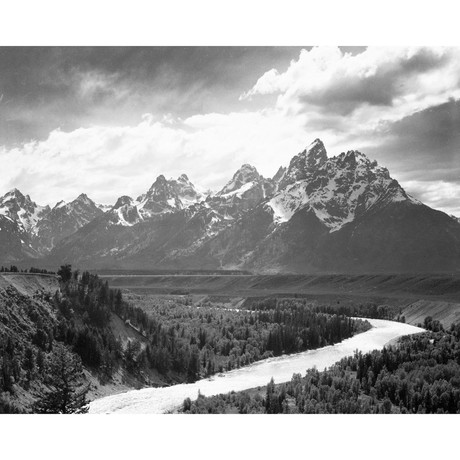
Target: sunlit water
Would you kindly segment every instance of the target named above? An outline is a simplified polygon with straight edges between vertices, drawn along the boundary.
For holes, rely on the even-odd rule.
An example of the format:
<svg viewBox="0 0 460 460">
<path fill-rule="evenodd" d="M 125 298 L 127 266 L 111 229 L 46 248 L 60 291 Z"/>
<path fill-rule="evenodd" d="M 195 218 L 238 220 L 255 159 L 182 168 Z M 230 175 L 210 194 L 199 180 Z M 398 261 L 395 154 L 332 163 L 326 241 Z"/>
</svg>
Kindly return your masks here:
<svg viewBox="0 0 460 460">
<path fill-rule="evenodd" d="M 193 400 L 198 397 L 198 392 L 206 396 L 211 396 L 232 391 L 238 391 L 266 385 L 273 376 L 275 383 L 281 383 L 289 381 L 294 373 L 300 373 L 304 375 L 307 369 L 316 367 L 319 371 L 329 367 L 341 359 L 351 355 L 357 350 L 367 352 L 377 349 L 381 349 L 390 341 L 401 336 L 423 332 L 423 329 L 407 324 L 384 320 L 367 319 L 373 325 L 372 329 L 334 345 L 290 355 L 285 355 L 260 361 L 251 365 L 190 384 L 182 384 L 161 388 L 150 388 L 131 391 L 95 400 L 90 405 L 90 413 L 134 413 L 138 414 L 155 413 L 163 413 L 175 409 L 180 406 L 187 397 Z"/>
</svg>

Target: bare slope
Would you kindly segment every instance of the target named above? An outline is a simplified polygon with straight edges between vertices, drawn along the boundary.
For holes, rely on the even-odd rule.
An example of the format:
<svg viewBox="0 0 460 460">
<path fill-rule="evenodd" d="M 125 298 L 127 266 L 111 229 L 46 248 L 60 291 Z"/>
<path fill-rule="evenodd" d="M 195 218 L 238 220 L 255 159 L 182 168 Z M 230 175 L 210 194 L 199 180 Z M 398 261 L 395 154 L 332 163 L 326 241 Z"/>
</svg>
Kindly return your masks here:
<svg viewBox="0 0 460 460">
<path fill-rule="evenodd" d="M 22 294 L 28 296 L 33 296 L 38 291 L 42 291 L 53 294 L 52 293 L 59 289 L 59 283 L 57 275 L 39 274 L 11 273 L 2 273 L 0 276 L 0 289 L 4 289 L 9 286 L 12 286 Z"/>
</svg>

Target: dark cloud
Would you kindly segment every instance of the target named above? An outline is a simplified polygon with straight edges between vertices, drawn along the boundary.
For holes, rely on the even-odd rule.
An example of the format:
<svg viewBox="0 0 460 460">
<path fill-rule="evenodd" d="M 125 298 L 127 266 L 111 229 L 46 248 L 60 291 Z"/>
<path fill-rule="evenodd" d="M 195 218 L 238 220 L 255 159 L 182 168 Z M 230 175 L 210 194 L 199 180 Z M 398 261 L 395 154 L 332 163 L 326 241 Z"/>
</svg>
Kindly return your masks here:
<svg viewBox="0 0 460 460">
<path fill-rule="evenodd" d="M 298 55 L 301 47 L 60 47 L 2 47 L 0 51 L 0 94 L 4 94 L 0 106 L 0 145 L 26 141 L 33 138 L 44 139 L 51 130 L 58 128 L 69 130 L 97 123 L 103 125 L 131 123 L 137 123 L 143 113 L 150 112 L 160 117 L 167 112 L 183 118 L 193 114 L 217 111 L 230 111 L 242 107 L 237 98 L 243 90 L 252 85 L 259 75 L 272 66 L 287 67 L 290 61 Z"/>
<path fill-rule="evenodd" d="M 409 92 L 414 84 L 412 78 L 443 66 L 451 58 L 446 54 L 439 54 L 427 48 L 421 48 L 411 57 L 401 57 L 376 66 L 375 71 L 368 74 L 362 75 L 356 72 L 333 79 L 329 83 L 313 91 L 309 91 L 299 96 L 299 101 L 306 105 L 312 105 L 329 114 L 333 113 L 345 116 L 350 114 L 356 109 L 366 104 L 372 106 L 391 107 L 396 98 Z M 304 75 L 307 80 L 308 75 Z"/>
<path fill-rule="evenodd" d="M 379 147 L 366 149 L 370 155 L 380 159 L 399 174 L 404 177 L 415 180 L 441 180 L 460 183 L 460 100 L 452 100 L 443 104 L 418 112 L 399 121 L 388 125 L 374 135 L 380 140 Z"/>
</svg>

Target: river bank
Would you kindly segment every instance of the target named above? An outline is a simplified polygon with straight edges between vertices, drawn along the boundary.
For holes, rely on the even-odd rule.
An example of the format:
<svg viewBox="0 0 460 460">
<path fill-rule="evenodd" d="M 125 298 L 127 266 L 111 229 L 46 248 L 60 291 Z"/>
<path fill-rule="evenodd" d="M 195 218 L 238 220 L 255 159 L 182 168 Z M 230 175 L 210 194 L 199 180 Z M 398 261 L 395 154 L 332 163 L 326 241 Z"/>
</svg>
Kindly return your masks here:
<svg viewBox="0 0 460 460">
<path fill-rule="evenodd" d="M 382 348 L 391 341 L 401 336 L 419 333 L 425 330 L 408 324 L 384 320 L 367 319 L 374 326 L 370 330 L 334 345 L 290 355 L 285 355 L 261 361 L 254 364 L 190 384 L 182 384 L 161 388 L 149 388 L 131 391 L 95 400 L 90 405 L 89 413 L 134 413 L 138 414 L 157 413 L 163 413 L 174 410 L 187 398 L 196 399 L 199 393 L 208 396 L 235 391 L 239 391 L 260 386 L 266 385 L 273 376 L 276 383 L 288 382 L 294 373 L 304 374 L 308 368 L 316 367 L 320 370 L 329 367 L 344 357 L 349 356 L 357 349 L 363 353 Z"/>
</svg>

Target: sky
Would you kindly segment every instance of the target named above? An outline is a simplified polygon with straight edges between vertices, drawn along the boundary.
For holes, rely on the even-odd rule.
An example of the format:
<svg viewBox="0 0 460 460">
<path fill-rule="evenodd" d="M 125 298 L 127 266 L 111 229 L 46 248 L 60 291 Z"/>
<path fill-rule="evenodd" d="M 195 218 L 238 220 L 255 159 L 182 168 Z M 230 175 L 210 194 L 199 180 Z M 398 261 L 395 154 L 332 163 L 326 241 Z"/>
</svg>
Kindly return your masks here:
<svg viewBox="0 0 460 460">
<path fill-rule="evenodd" d="M 316 138 L 322 139 L 330 157 L 348 150 L 359 150 L 389 169 L 391 174 L 411 195 L 432 207 L 460 217 L 460 48 L 413 47 L 304 47 L 23 47 L 0 47 L 0 195 L 15 187 L 40 204 L 54 204 L 62 199 L 69 201 L 84 192 L 98 203 L 111 204 L 121 195 L 136 197 L 145 192 L 160 174 L 175 178 L 185 172 L 193 183 L 205 189 L 219 190 L 243 163 L 252 163 L 265 177 L 271 177 Z"/>
</svg>

